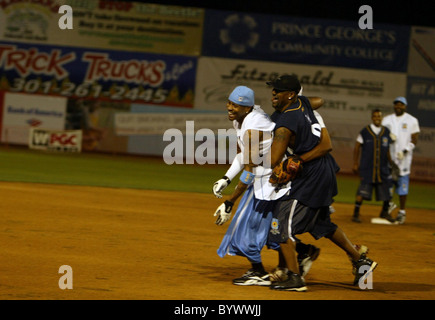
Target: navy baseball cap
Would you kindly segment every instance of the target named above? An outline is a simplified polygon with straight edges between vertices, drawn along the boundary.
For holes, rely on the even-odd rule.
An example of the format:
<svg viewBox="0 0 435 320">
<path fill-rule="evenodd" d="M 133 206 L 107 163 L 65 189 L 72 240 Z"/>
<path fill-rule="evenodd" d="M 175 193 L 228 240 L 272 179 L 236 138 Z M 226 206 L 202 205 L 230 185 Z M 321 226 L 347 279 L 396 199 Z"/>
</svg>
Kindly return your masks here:
<svg viewBox="0 0 435 320">
<path fill-rule="evenodd" d="M 254 106 L 254 91 L 251 89 L 245 86 L 238 86 L 233 90 L 228 99 L 232 102 L 239 105 L 244 106 L 250 107 Z"/>
<path fill-rule="evenodd" d="M 282 75 L 274 80 L 266 82 L 267 85 L 271 86 L 275 89 L 281 91 L 294 91 L 297 93 L 299 93 L 301 89 L 301 85 L 299 81 L 296 76 L 290 75 Z"/>
<path fill-rule="evenodd" d="M 404 104 L 405 105 L 407 105 L 407 99 L 404 97 L 400 96 L 396 98 L 393 103 L 394 105 L 396 102 L 400 102 Z"/>
</svg>

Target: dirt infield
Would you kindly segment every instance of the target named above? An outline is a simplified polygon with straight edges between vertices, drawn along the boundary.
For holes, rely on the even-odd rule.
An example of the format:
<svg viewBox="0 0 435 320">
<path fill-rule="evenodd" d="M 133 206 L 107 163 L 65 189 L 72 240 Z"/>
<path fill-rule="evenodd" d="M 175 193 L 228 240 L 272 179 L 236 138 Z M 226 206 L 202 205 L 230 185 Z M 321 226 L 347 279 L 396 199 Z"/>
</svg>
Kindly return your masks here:
<svg viewBox="0 0 435 320">
<path fill-rule="evenodd" d="M 344 253 L 324 239 L 315 242 L 308 234 L 300 237 L 307 242 L 314 243 L 323 250 L 306 278 L 308 291 L 304 293 L 276 292 L 263 287 L 241 287 L 232 285 L 230 280 L 243 274 L 249 266 L 246 260 L 240 257 L 218 257 L 216 252 L 227 226 L 217 227 L 214 223 L 213 211 L 221 202 L 210 194 L 200 194 L 124 189 L 15 183 L 1 182 L 0 187 L 0 241 L 2 245 L 0 252 L 0 296 L 1 300 L 16 299 L 59 299 L 206 300 L 363 299 L 389 300 L 402 299 L 435 299 L 435 212 L 409 209 L 407 223 L 401 226 L 374 225 L 369 222 L 371 217 L 377 217 L 380 207 L 362 206 L 363 224 L 350 223 L 351 205 L 335 204 L 337 212 L 333 214 L 333 221 L 340 225 L 354 242 L 366 244 L 370 249 L 370 257 L 380 263 L 373 276 L 373 290 L 363 290 L 352 286 L 351 266 Z M 58 271 L 61 265 L 70 265 L 73 271 L 73 289 L 60 289 L 58 283 L 61 276 Z M 276 266 L 277 254 L 266 248 L 263 252 L 265 266 L 269 270 Z"/>
</svg>

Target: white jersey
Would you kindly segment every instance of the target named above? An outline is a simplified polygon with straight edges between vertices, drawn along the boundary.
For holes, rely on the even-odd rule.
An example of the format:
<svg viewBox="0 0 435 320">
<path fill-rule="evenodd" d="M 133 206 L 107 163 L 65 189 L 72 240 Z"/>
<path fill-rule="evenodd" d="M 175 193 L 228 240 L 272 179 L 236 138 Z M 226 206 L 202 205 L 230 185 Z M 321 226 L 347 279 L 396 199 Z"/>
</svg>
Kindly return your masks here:
<svg viewBox="0 0 435 320">
<path fill-rule="evenodd" d="M 408 151 L 402 160 L 398 160 L 397 156 L 399 152 L 405 150 L 411 142 L 411 135 L 420 132 L 419 123 L 417 119 L 409 114 L 405 112 L 402 116 L 396 116 L 396 114 L 391 114 L 383 118 L 382 125 L 388 128 L 391 132 L 394 143 L 390 144 L 390 153 L 393 160 L 398 166 L 400 169 L 400 175 L 409 175 L 410 173 L 412 158 L 413 150 Z"/>
<path fill-rule="evenodd" d="M 319 125 L 322 127 L 320 128 L 324 128 L 326 127 L 322 117 L 321 116 L 316 110 L 313 110 L 313 112 L 316 118 L 319 123 Z"/>
<path fill-rule="evenodd" d="M 273 139 L 273 132 L 275 124 L 265 112 L 260 108 L 262 107 L 256 105 L 252 111 L 245 117 L 240 128 L 237 120 L 233 121 L 233 125 L 237 133 L 238 144 L 242 154 L 242 159 L 245 159 L 245 152 L 248 153 L 248 148 L 251 146 L 246 146 L 243 137 L 247 130 L 263 131 L 263 139 L 259 145 L 261 159 L 265 162 L 270 164 L 270 151 Z M 253 185 L 255 198 L 262 200 L 274 200 L 283 196 L 290 188 L 290 182 L 286 187 L 281 189 L 277 192 L 275 192 L 275 188 L 269 181 L 272 170 L 268 164 L 266 167 L 260 165 L 252 169 L 255 176 Z"/>
</svg>

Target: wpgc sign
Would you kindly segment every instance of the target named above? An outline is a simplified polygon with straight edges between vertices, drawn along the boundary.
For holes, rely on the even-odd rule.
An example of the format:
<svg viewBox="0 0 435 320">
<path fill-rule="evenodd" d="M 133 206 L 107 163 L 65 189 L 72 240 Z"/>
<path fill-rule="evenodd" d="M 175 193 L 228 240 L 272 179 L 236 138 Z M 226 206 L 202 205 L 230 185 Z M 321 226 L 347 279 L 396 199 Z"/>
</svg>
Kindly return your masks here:
<svg viewBox="0 0 435 320">
<path fill-rule="evenodd" d="M 31 128 L 29 135 L 29 148 L 49 151 L 72 152 L 81 152 L 82 138 L 82 130 L 48 130 L 36 128 Z"/>
</svg>

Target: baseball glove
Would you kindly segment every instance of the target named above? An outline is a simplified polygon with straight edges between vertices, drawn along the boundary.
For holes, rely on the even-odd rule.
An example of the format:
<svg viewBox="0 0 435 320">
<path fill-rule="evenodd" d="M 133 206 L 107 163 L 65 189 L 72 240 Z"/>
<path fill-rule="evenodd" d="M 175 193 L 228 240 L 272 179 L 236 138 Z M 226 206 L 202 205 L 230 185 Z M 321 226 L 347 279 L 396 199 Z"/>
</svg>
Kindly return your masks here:
<svg viewBox="0 0 435 320">
<path fill-rule="evenodd" d="M 282 185 L 286 184 L 290 181 L 295 179 L 302 169 L 302 160 L 296 155 L 292 155 L 274 168 L 270 178 L 269 182 L 274 185 Z"/>
</svg>

